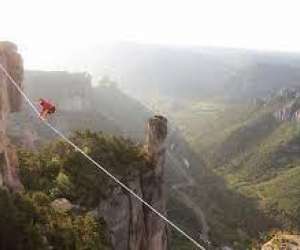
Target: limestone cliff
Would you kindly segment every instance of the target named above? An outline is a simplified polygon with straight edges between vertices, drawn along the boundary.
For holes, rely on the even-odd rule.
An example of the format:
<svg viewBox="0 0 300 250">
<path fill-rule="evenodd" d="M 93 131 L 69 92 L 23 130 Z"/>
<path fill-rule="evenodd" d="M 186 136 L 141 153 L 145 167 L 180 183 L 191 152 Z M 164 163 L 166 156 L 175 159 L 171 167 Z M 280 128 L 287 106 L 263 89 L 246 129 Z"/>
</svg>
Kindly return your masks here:
<svg viewBox="0 0 300 250">
<path fill-rule="evenodd" d="M 114 250 L 166 250 L 168 246 L 167 233 L 167 226 L 164 221 L 147 208 L 142 205 L 138 200 L 121 188 L 116 188 L 108 200 L 101 202 L 98 208 L 98 214 L 105 219 L 110 232 L 111 241 Z M 131 189 L 146 201 L 163 214 L 166 214 L 166 203 L 164 187 L 164 181 L 165 147 L 165 141 L 167 134 L 167 119 L 160 116 L 156 116 L 148 120 L 145 150 L 149 158 L 149 169 L 141 174 L 137 171 L 132 173 L 131 180 L 127 184 Z"/>
<path fill-rule="evenodd" d="M 15 148 L 11 145 L 6 133 L 7 127 L 8 117 L 11 112 L 15 112 L 19 110 L 21 105 L 21 97 L 14 86 L 10 82 L 5 75 L 4 72 L 0 71 L 0 186 L 5 186 L 14 191 L 22 190 L 22 185 L 19 179 L 18 174 L 18 161 Z M 17 51 L 17 47 L 13 44 L 9 42 L 0 42 L 0 63 L 20 86 L 22 82 L 23 76 L 23 65 L 21 57 Z"/>
<path fill-rule="evenodd" d="M 57 110 L 55 115 L 49 117 L 49 121 L 62 132 L 67 135 L 76 130 L 84 130 L 88 129 L 92 131 L 97 131 L 101 130 L 114 134 L 121 134 L 122 121 L 116 121 L 102 112 L 107 111 L 110 115 L 109 105 L 105 106 L 97 103 L 94 103 L 96 99 L 102 99 L 92 86 L 92 78 L 86 73 L 72 73 L 64 71 L 25 71 L 24 76 L 24 90 L 30 99 L 37 104 L 37 100 L 41 97 L 51 100 L 56 104 Z M 56 138 L 56 135 L 43 126 L 32 112 L 31 108 L 27 105 L 23 105 L 21 112 L 15 113 L 10 116 L 7 133 L 14 142 L 16 144 L 27 148 L 34 149 L 39 145 Z M 110 98 L 117 99 L 106 93 Z M 121 112 L 125 115 L 129 112 Z"/>
<path fill-rule="evenodd" d="M 300 121 L 300 93 L 298 90 L 294 89 L 284 88 L 279 91 L 276 96 L 271 99 L 270 103 L 276 106 L 280 105 L 274 113 L 274 117 L 279 121 Z M 274 103 L 271 102 L 273 101 Z"/>
<path fill-rule="evenodd" d="M 60 110 L 76 112 L 87 110 L 91 108 L 91 97 L 92 93 L 91 76 L 86 73 L 71 73 L 64 71 L 26 71 L 25 74 L 24 84 L 25 90 L 29 97 L 33 100 L 38 100 L 38 98 L 43 97 L 47 98 L 55 102 L 59 109 Z"/>
<path fill-rule="evenodd" d="M 274 113 L 275 118 L 280 121 L 290 121 L 294 120 L 296 121 L 300 121 L 300 113 L 299 100 L 296 100 L 289 103 L 280 109 L 275 112 Z"/>
</svg>

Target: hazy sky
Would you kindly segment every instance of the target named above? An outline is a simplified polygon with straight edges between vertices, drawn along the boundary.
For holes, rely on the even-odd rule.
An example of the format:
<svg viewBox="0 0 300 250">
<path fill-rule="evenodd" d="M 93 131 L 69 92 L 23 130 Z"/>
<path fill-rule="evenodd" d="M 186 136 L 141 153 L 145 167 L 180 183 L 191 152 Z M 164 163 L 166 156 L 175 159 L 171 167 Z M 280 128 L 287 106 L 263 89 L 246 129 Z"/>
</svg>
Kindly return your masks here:
<svg viewBox="0 0 300 250">
<path fill-rule="evenodd" d="M 11 40 L 17 43 L 24 57 L 26 68 L 46 68 L 64 67 L 63 59 L 83 48 L 97 44 L 118 41 L 132 41 L 144 43 L 179 45 L 195 45 L 249 48 L 267 50 L 294 51 L 300 51 L 300 16 L 299 11 L 300 4 L 298 0 L 293 1 L 285 0 L 278 1 L 274 0 L 198 0 L 194 1 L 186 0 L 179 1 L 173 0 L 110 0 L 106 1 L 76 0 L 69 1 L 65 0 L 3 0 L 0 5 L 1 9 L 0 16 L 0 40 Z"/>
</svg>

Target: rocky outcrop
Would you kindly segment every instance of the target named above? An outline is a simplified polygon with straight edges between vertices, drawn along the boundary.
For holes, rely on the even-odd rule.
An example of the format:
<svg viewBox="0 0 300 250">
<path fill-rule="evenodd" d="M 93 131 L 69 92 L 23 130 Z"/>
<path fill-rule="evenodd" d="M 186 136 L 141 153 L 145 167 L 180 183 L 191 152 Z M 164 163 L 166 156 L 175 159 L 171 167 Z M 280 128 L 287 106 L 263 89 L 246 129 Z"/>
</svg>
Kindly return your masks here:
<svg viewBox="0 0 300 250">
<path fill-rule="evenodd" d="M 281 235 L 276 235 L 269 241 L 262 246 L 261 250 L 279 250 L 284 249 L 295 250 L 299 250 L 300 248 L 300 236 L 298 235 L 291 235 L 283 234 Z"/>
<path fill-rule="evenodd" d="M 53 101 L 58 106 L 59 110 L 70 111 L 75 112 L 79 112 L 87 110 L 91 108 L 91 101 L 92 91 L 91 76 L 86 73 L 71 73 L 64 71 L 26 71 L 24 83 L 26 92 L 32 100 L 38 100 L 38 98 L 43 97 L 47 98 Z"/>
<path fill-rule="evenodd" d="M 162 116 L 154 116 L 153 118 L 149 119 L 147 128 L 146 151 L 150 159 L 151 165 L 153 167 L 151 171 L 145 173 L 142 177 L 142 187 L 144 199 L 148 202 L 158 211 L 165 215 L 166 215 L 165 191 L 164 178 L 164 169 L 166 157 L 166 149 L 165 140 L 167 136 L 167 119 Z M 148 209 L 144 209 L 144 216 L 146 231 L 146 246 L 142 249 L 155 250 L 160 250 L 167 249 L 167 228 L 164 221 Z"/>
<path fill-rule="evenodd" d="M 0 42 L 0 63 L 5 67 L 7 71 L 19 85 L 20 87 L 23 80 L 23 64 L 21 56 L 18 54 L 16 45 L 10 42 Z M 6 83 L 6 92 L 3 88 L 4 92 L 5 92 L 9 93 L 7 95 L 8 99 L 7 103 L 9 104 L 7 108 L 8 108 L 10 112 L 14 112 L 19 111 L 21 106 L 22 100 L 18 92 L 15 87 L 12 86 L 12 84 L 7 84 L 7 80 L 2 71 L 1 73 L 1 81 L 4 83 L 2 84 Z"/>
<path fill-rule="evenodd" d="M 293 101 L 285 105 L 281 108 L 278 110 L 274 112 L 274 117 L 279 121 L 294 121 L 292 120 L 300 121 L 300 101 L 298 98 Z"/>
<path fill-rule="evenodd" d="M 58 198 L 51 202 L 51 207 L 55 209 L 56 210 L 64 212 L 67 212 L 73 209 L 74 207 L 74 206 L 68 199 L 64 198 Z"/>
<path fill-rule="evenodd" d="M 110 232 L 111 242 L 114 250 L 166 250 L 168 245 L 167 234 L 167 226 L 163 220 L 152 212 L 134 197 L 120 187 L 116 187 L 107 200 L 100 203 L 97 213 L 104 219 Z M 137 170 L 136 172 L 131 174 L 130 180 L 127 184 L 132 190 L 150 204 L 162 214 L 166 215 L 166 204 L 164 184 L 164 178 L 165 150 L 165 141 L 167 134 L 167 119 L 161 116 L 156 116 L 148 120 L 145 150 L 149 158 L 149 168 L 141 173 Z"/>
<path fill-rule="evenodd" d="M 300 92 L 294 89 L 285 88 L 280 90 L 276 96 L 272 99 L 270 104 L 272 104 L 272 100 L 273 100 L 273 104 L 278 105 L 279 103 L 279 107 L 274 113 L 274 117 L 279 121 L 294 121 L 292 120 L 300 121 Z"/>
<path fill-rule="evenodd" d="M 299 94 L 297 90 L 292 88 L 283 88 L 278 92 L 277 97 L 279 97 L 283 98 L 287 100 L 297 98 L 295 97 L 299 96 Z"/>
<path fill-rule="evenodd" d="M 295 119 L 295 114 L 292 110 L 292 105 L 290 104 L 286 106 L 277 111 L 274 112 L 274 114 L 275 118 L 279 121 L 290 121 Z"/>
<path fill-rule="evenodd" d="M 16 149 L 12 146 L 6 133 L 7 127 L 8 117 L 11 112 L 15 112 L 19 110 L 21 106 L 21 97 L 14 86 L 10 82 L 4 73 L 0 69 L 0 186 L 5 186 L 14 191 L 22 190 L 22 185 L 19 179 L 18 174 L 18 159 L 16 153 Z M 0 63 L 7 71 L 17 83 L 21 86 L 22 81 L 23 77 L 23 66 L 21 57 L 17 51 L 17 47 L 13 44 L 9 42 L 0 42 Z"/>
</svg>

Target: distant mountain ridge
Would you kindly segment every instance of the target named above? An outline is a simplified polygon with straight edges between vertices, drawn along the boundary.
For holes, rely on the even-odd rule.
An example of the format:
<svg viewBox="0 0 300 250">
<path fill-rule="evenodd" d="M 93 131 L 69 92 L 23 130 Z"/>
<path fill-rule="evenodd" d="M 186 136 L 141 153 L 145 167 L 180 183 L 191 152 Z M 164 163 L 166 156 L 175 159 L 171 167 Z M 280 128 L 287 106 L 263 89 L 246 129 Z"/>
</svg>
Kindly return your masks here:
<svg viewBox="0 0 300 250">
<path fill-rule="evenodd" d="M 141 98 L 158 95 L 167 96 L 177 98 L 194 98 L 220 95 L 224 95 L 232 98 L 243 97 L 253 97 L 258 95 L 262 96 L 271 91 L 276 91 L 285 86 L 299 86 L 300 82 L 300 54 L 272 52 L 265 52 L 237 49 L 215 48 L 207 47 L 203 48 L 199 47 L 174 47 L 136 44 L 132 43 L 121 43 L 105 48 L 100 46 L 94 48 L 88 49 L 80 54 L 80 63 L 84 63 L 94 76 L 100 75 L 109 75 L 113 78 L 117 79 L 122 86 L 136 96 Z M 76 60 L 71 60 L 74 64 L 76 64 Z"/>
</svg>

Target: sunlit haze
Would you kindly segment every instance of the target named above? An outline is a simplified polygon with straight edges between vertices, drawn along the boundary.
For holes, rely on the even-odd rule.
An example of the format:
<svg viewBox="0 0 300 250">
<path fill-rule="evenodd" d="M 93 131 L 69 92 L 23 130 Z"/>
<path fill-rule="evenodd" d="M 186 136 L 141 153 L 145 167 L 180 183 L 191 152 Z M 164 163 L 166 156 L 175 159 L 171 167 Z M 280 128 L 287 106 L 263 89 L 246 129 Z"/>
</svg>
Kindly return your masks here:
<svg viewBox="0 0 300 250">
<path fill-rule="evenodd" d="M 53 69 L 66 69 L 65 59 L 71 54 L 76 54 L 81 49 L 99 44 L 123 41 L 130 41 L 144 43 L 183 46 L 215 46 L 245 48 L 264 50 L 289 51 L 300 51 L 300 44 L 299 25 L 300 21 L 299 8 L 299 1 L 287 1 L 255 0 L 247 1 L 235 0 L 219 1 L 215 0 L 197 1 L 152 0 L 120 1 L 113 0 L 105 1 L 92 1 L 88 0 L 68 1 L 49 0 L 41 1 L 29 0 L 23 1 L 12 0 L 1 2 L 0 29 L 0 40 L 9 40 L 17 43 L 24 57 L 26 68 Z"/>
</svg>

